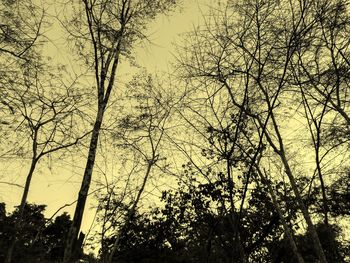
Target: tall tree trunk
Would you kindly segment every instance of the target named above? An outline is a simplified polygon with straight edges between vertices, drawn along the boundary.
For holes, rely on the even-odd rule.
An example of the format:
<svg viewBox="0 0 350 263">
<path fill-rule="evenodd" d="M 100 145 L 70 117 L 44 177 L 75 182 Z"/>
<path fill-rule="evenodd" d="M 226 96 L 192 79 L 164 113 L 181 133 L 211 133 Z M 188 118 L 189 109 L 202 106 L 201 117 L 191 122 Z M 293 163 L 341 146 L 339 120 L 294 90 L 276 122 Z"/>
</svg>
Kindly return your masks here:
<svg viewBox="0 0 350 263">
<path fill-rule="evenodd" d="M 103 118 L 104 112 L 104 107 L 99 107 L 94 126 L 91 137 L 89 148 L 88 157 L 81 186 L 79 193 L 76 207 L 73 220 L 67 236 L 65 249 L 64 254 L 63 263 L 70 263 L 75 261 L 81 248 L 78 245 L 78 237 L 81 225 L 87 197 L 91 182 L 92 176 L 96 155 L 98 140 Z"/>
<path fill-rule="evenodd" d="M 278 139 L 279 147 L 277 148 L 270 137 L 268 140 L 270 144 L 275 150 L 278 155 L 279 155 L 288 177 L 294 194 L 297 200 L 300 209 L 308 226 L 308 231 L 310 232 L 314 245 L 314 250 L 321 263 L 328 263 L 325 255 L 315 227 L 312 221 L 308 210 L 306 206 L 303 201 L 293 174 L 290 168 L 286 155 L 282 138 L 275 118 L 272 112 L 271 116 L 275 132 Z M 268 133 L 266 132 L 267 137 L 269 137 Z"/>
<path fill-rule="evenodd" d="M 310 216 L 309 212 L 306 206 L 303 201 L 295 180 L 295 179 L 292 173 L 287 160 L 283 152 L 281 156 L 282 162 L 285 168 L 285 171 L 288 177 L 291 184 L 292 189 L 295 195 L 300 208 L 306 222 L 308 226 L 308 231 L 310 231 L 314 245 L 314 249 L 321 263 L 327 263 L 327 260 L 323 250 L 322 246 L 315 228 Z"/>
<path fill-rule="evenodd" d="M 331 99 L 331 93 L 327 94 L 325 105 L 324 103 L 323 109 L 318 121 L 314 116 L 313 112 L 309 105 L 308 101 L 305 95 L 304 91 L 300 86 L 300 90 L 302 95 L 302 100 L 304 107 L 305 112 L 305 116 L 307 120 L 310 132 L 314 147 L 315 151 L 315 159 L 316 167 L 320 182 L 322 192 L 324 216 L 324 223 L 328 226 L 328 202 L 327 197 L 324 180 L 323 179 L 323 175 L 321 167 L 321 162 L 322 158 L 320 158 L 321 133 L 321 129 L 322 121 L 326 113 L 327 104 Z M 316 132 L 316 139 L 313 131 L 311 122 L 315 126 Z M 310 114 L 310 119 L 309 117 Z"/>
<path fill-rule="evenodd" d="M 31 182 L 35 169 L 38 159 L 34 156 L 33 156 L 30 168 L 28 174 L 26 178 L 26 182 L 24 188 L 21 201 L 19 208 L 19 216 L 16 222 L 15 223 L 14 230 L 14 234 L 10 243 L 7 253 L 5 261 L 5 263 L 11 263 L 12 261 L 12 257 L 13 253 L 17 240 L 17 233 L 18 229 L 21 224 L 23 219 L 24 211 L 27 200 L 28 195 Z"/>
<path fill-rule="evenodd" d="M 133 205 L 130 210 L 127 216 L 126 221 L 122 228 L 123 231 L 123 229 L 127 229 L 132 219 L 132 218 L 135 214 L 137 206 L 141 198 L 141 196 L 144 190 L 150 174 L 152 167 L 156 161 L 154 156 L 154 158 L 148 162 L 147 168 L 143 181 Z M 108 258 L 108 263 L 112 263 L 113 262 L 113 258 L 115 254 L 119 244 L 120 238 L 120 234 L 119 234 L 116 239 L 113 245 L 112 250 Z"/>
<path fill-rule="evenodd" d="M 275 208 L 282 223 L 282 224 L 286 237 L 287 238 L 291 249 L 297 260 L 297 263 L 304 263 L 304 259 L 303 258 L 299 252 L 295 242 L 293 236 L 292 232 L 287 223 L 285 219 L 282 211 L 279 205 L 275 194 L 271 185 L 268 181 L 266 177 L 260 169 L 261 168 L 257 167 L 257 171 L 262 181 L 266 183 L 270 197 L 271 197 L 273 205 Z"/>
</svg>

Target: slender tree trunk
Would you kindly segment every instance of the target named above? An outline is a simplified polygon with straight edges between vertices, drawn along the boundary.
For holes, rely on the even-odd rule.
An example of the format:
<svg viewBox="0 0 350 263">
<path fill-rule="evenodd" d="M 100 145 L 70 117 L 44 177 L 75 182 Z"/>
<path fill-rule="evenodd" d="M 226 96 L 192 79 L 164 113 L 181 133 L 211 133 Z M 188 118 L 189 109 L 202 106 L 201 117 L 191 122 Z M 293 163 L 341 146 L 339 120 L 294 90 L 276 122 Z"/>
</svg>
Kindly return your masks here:
<svg viewBox="0 0 350 263">
<path fill-rule="evenodd" d="M 245 252 L 245 249 L 242 243 L 240 231 L 237 220 L 236 219 L 234 203 L 233 186 L 233 180 L 231 172 L 231 168 L 230 157 L 232 156 L 228 156 L 226 160 L 226 165 L 229 188 L 230 208 L 231 215 L 230 217 L 231 221 L 230 219 L 231 226 L 235 234 L 235 238 L 237 242 L 240 256 L 242 263 L 247 263 L 248 261 L 248 257 Z"/>
<path fill-rule="evenodd" d="M 93 169 L 95 161 L 97 148 L 98 140 L 103 118 L 104 112 L 104 107 L 99 107 L 94 126 L 91 137 L 89 148 L 88 157 L 81 186 L 79 193 L 76 207 L 73 220 L 67 236 L 65 249 L 64 254 L 63 263 L 70 263 L 75 261 L 81 248 L 77 247 L 78 243 L 78 238 L 81 225 L 87 197 L 91 182 Z"/>
<path fill-rule="evenodd" d="M 266 177 L 258 167 L 257 168 L 258 174 L 259 174 L 263 182 L 266 182 L 270 196 L 272 200 L 272 202 L 277 212 L 282 223 L 283 228 L 286 236 L 289 242 L 290 247 L 297 260 L 297 263 L 304 263 L 304 259 L 303 258 L 299 252 L 295 242 L 293 236 L 292 232 L 287 223 L 285 219 L 282 211 L 279 205 L 275 194 L 272 188 L 270 182 L 269 184 Z"/>
<path fill-rule="evenodd" d="M 323 201 L 324 219 L 324 222 L 327 226 L 328 224 L 328 200 L 327 196 L 322 172 L 321 167 L 319 155 L 319 134 L 318 136 L 318 144 L 316 150 L 316 165 L 318 173 L 321 186 L 322 195 Z"/>
<path fill-rule="evenodd" d="M 148 163 L 147 168 L 141 187 L 138 192 L 137 196 L 133 205 L 130 210 L 130 211 L 127 216 L 126 221 L 122 228 L 123 229 L 127 229 L 130 223 L 133 216 L 135 215 L 136 209 L 142 194 L 144 190 L 150 174 L 151 170 L 152 167 L 155 162 L 154 158 Z M 116 239 L 113 245 L 112 250 L 108 258 L 108 259 L 107 263 L 111 263 L 113 262 L 113 258 L 118 247 L 120 239 L 120 234 L 119 234 Z"/>
<path fill-rule="evenodd" d="M 27 176 L 26 181 L 23 192 L 21 202 L 19 208 L 19 216 L 16 222 L 15 223 L 14 230 L 14 234 L 13 236 L 7 252 L 7 257 L 6 255 L 5 263 L 11 263 L 12 261 L 12 257 L 13 253 L 17 240 L 17 233 L 18 229 L 21 224 L 23 219 L 24 211 L 27 200 L 28 195 L 31 182 L 35 169 L 38 159 L 34 156 L 32 159 L 31 165 Z"/>
<path fill-rule="evenodd" d="M 325 115 L 326 111 L 327 104 L 331 99 L 330 94 L 327 95 L 325 103 L 321 114 L 318 122 L 314 116 L 313 112 L 310 107 L 305 95 L 304 91 L 300 86 L 300 90 L 302 95 L 302 99 L 304 106 L 306 119 L 307 119 L 312 140 L 314 145 L 315 153 L 315 159 L 316 167 L 320 182 L 322 193 L 323 202 L 324 218 L 324 223 L 328 226 L 328 203 L 326 191 L 321 166 L 320 150 L 321 140 L 321 129 L 322 121 Z M 312 129 L 311 121 L 314 125 L 316 130 L 316 139 Z M 309 119 L 309 113 L 311 119 Z"/>
<path fill-rule="evenodd" d="M 279 148 L 277 148 L 275 144 L 272 140 L 265 128 L 264 124 L 259 117 L 255 116 L 251 116 L 258 121 L 259 125 L 262 129 L 265 136 L 267 140 L 270 145 L 279 156 L 285 168 L 285 171 L 289 179 L 293 191 L 297 200 L 300 209 L 308 226 L 312 238 L 314 243 L 314 249 L 321 263 L 328 263 L 321 244 L 318 235 L 314 226 L 307 208 L 302 200 L 302 198 L 297 186 L 294 176 L 290 168 L 287 160 L 281 135 L 279 131 L 277 123 L 275 119 L 269 99 L 267 96 L 267 101 L 269 108 L 269 112 L 271 112 L 271 118 L 273 122 L 273 126 L 279 143 Z M 250 112 L 245 111 L 250 117 Z M 236 106 L 237 105 L 234 100 L 232 100 Z M 230 93 L 230 90 L 227 85 L 227 87 Z M 234 97 L 230 94 L 232 99 Z"/>
<path fill-rule="evenodd" d="M 298 263 L 304 263 L 304 260 L 302 256 L 299 252 L 293 237 L 292 231 L 291 230 L 287 224 L 287 223 L 283 215 L 282 211 L 277 202 L 276 196 L 275 195 L 270 185 L 267 187 L 269 188 L 269 192 L 276 210 L 282 223 L 284 230 L 284 231 L 289 242 L 290 247 L 297 260 Z"/>
<path fill-rule="evenodd" d="M 300 208 L 306 222 L 308 226 L 308 231 L 310 231 L 314 245 L 314 249 L 321 263 L 327 263 L 327 260 L 323 250 L 322 246 L 315 228 L 310 216 L 309 212 L 307 208 L 302 200 L 302 198 L 290 168 L 287 160 L 285 156 L 284 151 L 282 151 L 281 157 L 283 165 L 284 165 L 285 169 L 285 171 L 290 181 L 292 189 L 294 193 L 299 204 L 299 208 Z"/>
<path fill-rule="evenodd" d="M 328 263 L 325 255 L 320 241 L 316 230 L 312 221 L 308 210 L 306 206 L 303 201 L 293 174 L 290 168 L 286 155 L 282 138 L 280 134 L 278 126 L 273 113 L 271 115 L 273 125 L 279 144 L 279 149 L 275 146 L 271 139 L 268 140 L 271 145 L 274 149 L 277 149 L 276 153 L 279 155 L 285 169 L 285 172 L 287 175 L 291 184 L 292 189 L 305 220 L 308 226 L 308 229 L 311 235 L 314 245 L 314 250 L 321 263 Z M 267 133 L 264 134 L 268 136 Z"/>
</svg>

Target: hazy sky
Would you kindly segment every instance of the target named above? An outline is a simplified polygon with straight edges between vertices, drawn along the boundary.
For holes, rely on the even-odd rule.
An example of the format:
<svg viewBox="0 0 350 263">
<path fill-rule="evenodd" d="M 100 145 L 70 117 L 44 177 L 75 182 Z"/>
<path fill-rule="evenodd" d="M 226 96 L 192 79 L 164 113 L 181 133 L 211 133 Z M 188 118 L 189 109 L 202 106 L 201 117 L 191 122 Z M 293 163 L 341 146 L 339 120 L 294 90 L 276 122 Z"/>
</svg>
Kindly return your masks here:
<svg viewBox="0 0 350 263">
<path fill-rule="evenodd" d="M 181 43 L 181 33 L 189 31 L 196 25 L 202 22 L 202 13 L 205 13 L 209 4 L 214 4 L 214 1 L 206 0 L 185 0 L 181 10 L 174 13 L 167 17 L 163 16 L 160 17 L 150 25 L 148 34 L 149 38 L 152 43 L 146 43 L 135 50 L 136 54 L 137 62 L 140 66 L 145 67 L 150 71 L 167 71 L 169 63 L 172 59 L 175 51 L 173 43 Z M 78 190 L 80 186 L 85 160 L 79 163 L 72 159 L 67 158 L 63 161 L 51 161 L 43 160 L 39 163 L 31 184 L 28 201 L 34 203 L 47 205 L 46 215 L 51 216 L 59 207 L 72 202 L 76 199 Z M 16 186 L 10 186 L 2 182 L 24 185 L 26 174 L 30 164 L 30 160 L 10 158 L 0 158 L 0 202 L 6 202 L 8 211 L 12 210 L 13 206 L 18 205 L 22 194 L 22 189 Z M 67 44 L 64 38 L 64 30 L 57 28 L 58 24 L 53 20 L 53 29 L 47 32 L 50 41 L 45 52 L 56 60 L 66 63 L 71 63 L 71 66 L 75 67 L 74 63 L 67 59 Z M 88 228 L 95 212 L 90 210 L 85 212 L 83 224 L 83 231 Z M 131 75 L 130 68 L 125 65 L 119 69 L 118 75 L 126 74 Z M 99 169 L 95 165 L 94 178 L 99 178 Z M 63 210 L 73 213 L 74 205 Z M 49 11 L 52 12 L 56 9 L 52 6 Z M 81 153 L 82 156 L 86 156 L 86 153 Z"/>
</svg>

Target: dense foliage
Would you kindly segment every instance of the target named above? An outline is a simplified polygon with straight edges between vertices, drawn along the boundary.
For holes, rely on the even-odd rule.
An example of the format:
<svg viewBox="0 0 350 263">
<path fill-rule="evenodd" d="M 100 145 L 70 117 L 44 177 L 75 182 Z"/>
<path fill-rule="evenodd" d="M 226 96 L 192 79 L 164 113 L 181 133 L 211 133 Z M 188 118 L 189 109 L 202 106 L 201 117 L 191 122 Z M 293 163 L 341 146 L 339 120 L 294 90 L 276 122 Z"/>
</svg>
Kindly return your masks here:
<svg viewBox="0 0 350 263">
<path fill-rule="evenodd" d="M 6 256 L 7 249 L 15 231 L 19 232 L 18 238 L 16 242 L 16 251 L 13 257 L 14 262 L 58 262 L 62 259 L 64 244 L 69 225 L 71 221 L 68 214 L 64 213 L 53 220 L 47 220 L 44 216 L 45 205 L 26 204 L 22 223 L 15 229 L 15 224 L 17 223 L 18 211 L 18 207 L 10 214 L 6 213 L 5 204 L 1 203 L 0 220 L 0 261 L 3 262 Z"/>
</svg>

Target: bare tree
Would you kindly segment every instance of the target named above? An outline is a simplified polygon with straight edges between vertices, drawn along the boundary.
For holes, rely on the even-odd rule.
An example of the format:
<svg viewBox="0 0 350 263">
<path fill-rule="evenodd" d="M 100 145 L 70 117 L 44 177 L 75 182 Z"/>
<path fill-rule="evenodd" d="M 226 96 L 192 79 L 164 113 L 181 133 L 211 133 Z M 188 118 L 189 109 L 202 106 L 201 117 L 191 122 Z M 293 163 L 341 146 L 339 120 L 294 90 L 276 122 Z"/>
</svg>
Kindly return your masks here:
<svg viewBox="0 0 350 263">
<path fill-rule="evenodd" d="M 200 92 L 201 85 L 211 85 L 217 88 L 217 94 L 223 89 L 227 92 L 232 107 L 240 109 L 244 112 L 246 118 L 250 118 L 257 128 L 255 137 L 256 143 L 250 165 L 246 175 L 246 182 L 240 209 L 242 211 L 249 184 L 258 156 L 266 145 L 272 148 L 284 169 L 294 193 L 300 210 L 307 224 L 314 243 L 314 250 L 321 262 L 327 262 L 325 255 L 308 209 L 304 201 L 294 173 L 291 167 L 284 136 L 281 131 L 282 113 L 288 107 L 286 97 L 293 86 L 290 81 L 293 77 L 292 63 L 297 56 L 300 49 L 307 49 L 313 39 L 315 32 L 319 32 L 318 21 L 318 14 L 323 1 L 227 1 L 227 4 L 223 10 L 215 13 L 208 19 L 205 27 L 197 29 L 190 37 L 189 45 L 185 46 L 179 59 L 182 75 L 193 83 L 194 88 Z M 232 11 L 234 7 L 236 11 Z"/>
<path fill-rule="evenodd" d="M 7 255 L 6 262 L 11 262 L 12 258 L 12 254 L 20 231 L 24 210 L 27 200 L 32 179 L 39 161 L 45 157 L 51 155 L 75 145 L 86 136 L 88 132 L 77 130 L 77 124 L 81 119 L 80 108 L 85 97 L 77 92 L 75 82 L 67 86 L 64 82 L 55 79 L 52 72 L 49 74 L 44 72 L 43 68 L 39 67 L 32 70 L 26 70 L 21 78 L 17 81 L 16 85 L 9 85 L 6 90 L 6 101 L 13 111 L 10 115 L 12 121 L 8 128 L 13 130 L 19 140 L 14 146 L 10 145 L 7 154 L 14 154 L 22 158 L 30 158 L 30 166 L 27 174 L 19 209 L 19 217 L 17 220 L 15 228 L 15 234 L 12 238 Z"/>
<path fill-rule="evenodd" d="M 350 43 L 348 37 L 350 30 L 350 17 L 348 11 L 348 2 L 343 0 L 335 1 L 320 1 L 319 7 L 315 12 L 317 31 L 313 31 L 313 38 L 312 45 L 306 46 L 300 46 L 297 57 L 293 62 L 295 78 L 295 82 L 303 86 L 305 95 L 320 107 L 324 106 L 327 111 L 338 112 L 348 126 L 350 123 L 350 119 L 348 111 L 349 102 L 348 97 L 349 83 L 348 85 L 350 63 L 349 62 L 349 51 Z M 305 53 L 306 49 L 308 53 Z"/>
<path fill-rule="evenodd" d="M 149 1 L 139 0 L 135 1 L 129 0 L 100 0 L 96 1 L 84 0 L 81 7 L 73 21 L 73 25 L 77 25 L 77 27 L 72 35 L 76 42 L 76 46 L 81 49 L 87 62 L 93 69 L 95 78 L 97 110 L 96 118 L 94 122 L 86 165 L 72 224 L 67 240 L 64 256 L 64 262 L 71 262 L 75 260 L 79 246 L 77 246 L 77 239 L 81 225 L 87 196 L 92 178 L 92 173 L 95 161 L 99 135 L 102 125 L 102 123 L 115 82 L 118 65 L 122 56 L 128 57 L 132 56 L 132 48 L 137 42 L 145 37 L 143 32 L 148 22 L 156 17 L 157 14 L 167 12 L 175 5 L 177 1 L 171 0 L 165 0 Z"/>
<path fill-rule="evenodd" d="M 166 163 L 166 159 L 165 134 L 169 129 L 173 107 L 177 102 L 172 92 L 167 91 L 167 85 L 150 75 L 142 73 L 135 76 L 131 82 L 127 84 L 124 99 L 123 107 L 117 106 L 121 116 L 115 120 L 114 124 L 104 129 L 106 136 L 110 137 L 109 153 L 115 151 L 120 153 L 118 174 L 115 180 L 111 181 L 107 178 L 113 176 L 110 171 L 104 178 L 105 193 L 100 193 L 96 196 L 100 203 L 97 208 L 98 212 L 98 223 L 102 227 L 99 233 L 101 245 L 101 260 L 104 262 L 111 262 L 118 250 L 120 237 L 124 232 L 128 230 L 129 226 L 133 221 L 140 203 L 144 194 L 148 188 L 148 182 L 158 180 L 151 176 L 156 170 L 161 171 Z M 108 242 L 110 236 L 116 237 L 113 244 Z"/>
<path fill-rule="evenodd" d="M 173 97 L 162 86 L 166 85 L 157 82 L 157 79 L 149 75 L 134 76 L 134 80 L 127 86 L 127 99 L 129 104 L 126 108 L 127 112 L 125 117 L 121 119 L 116 135 L 117 142 L 121 141 L 120 146 L 130 150 L 140 157 L 136 158 L 141 162 L 143 174 L 141 182 L 137 188 L 135 196 L 131 202 L 130 206 L 126 215 L 122 226 L 120 232 L 125 231 L 134 218 L 140 201 L 143 194 L 146 189 L 146 185 L 150 178 L 152 171 L 155 167 L 160 165 L 159 162 L 166 159 L 164 155 L 164 134 L 168 129 L 168 125 L 175 102 Z M 112 263 L 115 254 L 118 248 L 121 233 L 119 233 L 110 251 L 107 262 Z"/>
</svg>

